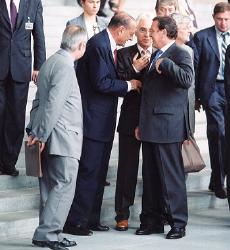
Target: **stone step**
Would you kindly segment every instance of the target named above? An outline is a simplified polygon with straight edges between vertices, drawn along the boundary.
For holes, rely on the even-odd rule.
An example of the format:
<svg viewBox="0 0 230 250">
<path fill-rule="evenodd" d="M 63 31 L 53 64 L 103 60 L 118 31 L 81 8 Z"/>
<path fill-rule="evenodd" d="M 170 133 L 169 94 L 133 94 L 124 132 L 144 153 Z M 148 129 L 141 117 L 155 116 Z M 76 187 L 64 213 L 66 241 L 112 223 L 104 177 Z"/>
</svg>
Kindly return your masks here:
<svg viewBox="0 0 230 250">
<path fill-rule="evenodd" d="M 71 5 L 73 6 L 78 5 L 77 2 L 77 0 L 42 0 L 43 5 L 44 7 L 51 6 L 66 6 Z"/>
<path fill-rule="evenodd" d="M 32 210 L 27 210 L 18 212 L 14 212 L 0 213 L 0 238 L 6 238 L 19 237 L 24 235 L 28 235 L 28 234 L 32 236 L 33 230 L 37 227 L 38 223 L 38 211 L 39 210 L 36 209 Z"/>
<path fill-rule="evenodd" d="M 39 205 L 40 199 L 39 189 L 36 187 L 34 188 L 27 188 L 21 189 L 23 188 L 17 189 L 10 189 L 2 191 L 0 191 L 0 213 L 3 212 L 15 212 L 20 211 L 33 209 L 37 209 Z"/>
<path fill-rule="evenodd" d="M 227 199 L 220 199 L 216 198 L 214 194 L 211 192 L 205 190 L 203 191 L 196 191 L 188 192 L 188 207 L 189 211 L 198 211 L 198 210 L 211 208 L 213 209 L 222 207 L 226 207 L 228 206 Z M 106 221 L 110 220 L 115 217 L 114 202 L 115 204 L 114 199 L 106 199 L 108 200 L 103 200 L 103 205 L 101 213 L 101 219 L 102 221 Z M 136 197 L 135 200 L 134 204 L 130 209 L 130 219 L 133 220 L 137 220 L 139 219 L 139 215 L 141 211 L 141 197 Z"/>
<path fill-rule="evenodd" d="M 8 190 L 24 188 L 28 188 L 37 187 L 38 185 L 38 179 L 34 177 L 26 176 L 25 171 L 25 169 L 19 169 L 19 176 L 15 177 L 4 175 L 0 176 L 0 192 L 8 189 Z"/>
<path fill-rule="evenodd" d="M 30 210 L 25 210 L 14 212 L 0 212 L 0 237 L 3 238 L 13 237 L 17 236 L 21 236 L 25 234 L 32 236 L 33 230 L 37 227 L 38 223 L 38 209 L 32 209 Z M 188 202 L 189 212 L 199 211 L 203 209 L 216 209 L 218 208 L 227 207 L 227 200 L 217 199 L 212 193 L 207 191 L 202 191 L 196 192 L 188 192 Z M 101 221 L 111 221 L 115 217 L 114 204 L 114 199 L 104 199 L 101 214 Z M 130 209 L 131 214 L 130 215 L 130 220 L 138 221 L 141 210 L 141 197 L 136 197 L 134 204 Z"/>
</svg>

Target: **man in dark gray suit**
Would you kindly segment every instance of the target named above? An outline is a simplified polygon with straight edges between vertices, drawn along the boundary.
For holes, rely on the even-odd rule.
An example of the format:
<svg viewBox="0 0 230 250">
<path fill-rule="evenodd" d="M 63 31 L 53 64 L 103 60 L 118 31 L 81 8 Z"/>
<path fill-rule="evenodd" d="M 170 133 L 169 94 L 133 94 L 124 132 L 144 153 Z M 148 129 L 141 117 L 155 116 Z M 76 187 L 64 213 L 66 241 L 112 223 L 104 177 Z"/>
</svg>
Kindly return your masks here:
<svg viewBox="0 0 230 250">
<path fill-rule="evenodd" d="M 42 8 L 41 0 L 0 0 L 0 56 L 1 60 L 0 73 L 0 155 L 0 174 L 5 174 L 15 176 L 19 174 L 15 167 L 20 150 L 24 134 L 25 120 L 25 114 L 29 84 L 32 79 L 35 83 L 39 70 L 45 59 L 45 42 L 43 29 Z M 34 59 L 33 70 L 32 66 L 31 38 L 33 36 Z"/>
<path fill-rule="evenodd" d="M 77 242 L 67 240 L 60 235 L 67 217 L 74 196 L 78 166 L 78 160 L 80 159 L 82 144 L 83 133 L 82 122 L 82 106 L 80 93 L 74 69 L 74 61 L 78 59 L 84 54 L 87 37 L 85 30 L 79 26 L 73 26 L 69 25 L 65 30 L 62 38 L 61 49 L 48 59 L 41 68 L 38 79 L 38 90 L 32 107 L 30 121 L 27 130 L 29 136 L 28 145 L 32 145 L 37 142 L 41 142 L 42 160 L 42 167 L 43 177 L 39 178 L 41 197 L 39 221 L 39 225 L 34 234 L 33 239 L 33 244 L 42 247 L 48 247 L 55 250 L 66 250 L 68 246 L 74 246 Z"/>
<path fill-rule="evenodd" d="M 179 47 L 174 43 L 177 35 L 177 27 L 175 21 L 170 17 L 154 17 L 151 28 L 151 36 L 153 40 L 153 46 L 159 49 L 154 53 L 144 80 L 143 85 L 142 97 L 140 110 L 139 135 L 143 143 L 143 189 L 141 221 L 140 227 L 136 232 L 137 235 L 143 235 L 164 232 L 164 227 L 162 219 L 162 212 L 167 209 L 168 220 L 171 228 L 166 237 L 168 239 L 177 239 L 185 236 L 185 229 L 187 222 L 188 215 L 187 208 L 187 201 L 184 170 L 181 152 L 181 146 L 183 141 L 188 138 L 189 129 L 187 109 L 188 97 L 188 89 L 194 79 L 192 60 L 188 52 Z"/>
</svg>

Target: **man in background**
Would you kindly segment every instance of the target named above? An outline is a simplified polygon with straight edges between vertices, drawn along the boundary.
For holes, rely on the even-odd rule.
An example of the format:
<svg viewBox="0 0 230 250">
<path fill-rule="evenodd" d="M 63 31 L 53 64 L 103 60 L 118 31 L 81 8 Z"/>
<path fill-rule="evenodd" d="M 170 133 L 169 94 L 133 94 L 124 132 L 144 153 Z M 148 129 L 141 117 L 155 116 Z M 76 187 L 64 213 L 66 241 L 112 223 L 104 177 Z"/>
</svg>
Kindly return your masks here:
<svg viewBox="0 0 230 250">
<path fill-rule="evenodd" d="M 24 135 L 25 121 L 25 114 L 29 85 L 30 80 L 36 82 L 39 70 L 46 58 L 44 33 L 43 29 L 42 6 L 41 0 L 33 0 L 29 1 L 23 0 L 1 0 L 0 3 L 0 51 L 1 64 L 0 71 L 0 153 L 0 174 L 5 174 L 13 176 L 17 176 L 19 172 L 15 167 L 20 150 Z M 33 37 L 33 47 L 34 51 L 33 62 L 33 68 L 31 71 L 32 65 L 31 40 L 31 34 Z"/>
<path fill-rule="evenodd" d="M 230 4 L 226 2 L 220 2 L 215 5 L 213 12 L 214 26 L 201 30 L 194 35 L 193 44 L 195 45 L 194 54 L 194 63 L 196 76 L 195 83 L 196 105 L 196 109 L 199 110 L 201 105 L 205 111 L 207 122 L 207 134 L 211 167 L 212 171 L 209 186 L 209 190 L 214 192 L 217 197 L 222 199 L 226 198 L 226 191 L 224 186 L 225 176 L 224 164 L 225 158 L 225 108 L 226 102 L 224 84 L 225 53 L 228 44 L 230 44 Z"/>
</svg>

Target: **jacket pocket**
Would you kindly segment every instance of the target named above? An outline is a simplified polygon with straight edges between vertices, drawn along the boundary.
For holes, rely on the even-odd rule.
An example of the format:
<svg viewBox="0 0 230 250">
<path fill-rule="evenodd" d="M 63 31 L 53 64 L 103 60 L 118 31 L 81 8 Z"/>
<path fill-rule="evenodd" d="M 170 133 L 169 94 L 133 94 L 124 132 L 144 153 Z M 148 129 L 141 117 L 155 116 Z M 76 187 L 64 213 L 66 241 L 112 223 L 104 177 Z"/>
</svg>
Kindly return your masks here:
<svg viewBox="0 0 230 250">
<path fill-rule="evenodd" d="M 178 111 L 179 110 L 175 107 L 171 107 L 165 106 L 167 107 L 154 107 L 153 110 L 153 114 L 164 114 L 173 115 L 177 113 Z"/>
</svg>

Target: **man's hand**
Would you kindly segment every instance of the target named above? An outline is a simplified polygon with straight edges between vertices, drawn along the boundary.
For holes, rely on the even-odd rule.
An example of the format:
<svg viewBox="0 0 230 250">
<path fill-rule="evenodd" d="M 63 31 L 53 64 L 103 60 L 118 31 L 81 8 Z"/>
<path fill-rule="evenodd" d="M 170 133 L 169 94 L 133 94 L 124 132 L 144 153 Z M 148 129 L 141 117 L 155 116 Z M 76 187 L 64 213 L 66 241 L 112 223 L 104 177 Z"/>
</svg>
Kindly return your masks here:
<svg viewBox="0 0 230 250">
<path fill-rule="evenodd" d="M 31 134 L 28 138 L 28 140 L 27 145 L 30 146 L 35 144 L 38 143 L 40 144 L 40 152 L 42 152 L 43 151 L 45 147 L 45 143 L 40 142 L 37 137 L 35 137 L 33 138 Z"/>
<path fill-rule="evenodd" d="M 134 68 L 138 71 L 140 71 L 146 67 L 147 67 L 147 66 L 149 63 L 150 59 L 150 55 L 147 54 L 143 56 L 138 59 L 137 60 L 138 54 L 137 52 L 136 54 L 133 58 L 133 64 Z"/>
<path fill-rule="evenodd" d="M 32 81 L 36 84 L 37 83 L 37 79 L 38 77 L 39 71 L 34 70 L 32 73 Z"/>
<path fill-rule="evenodd" d="M 155 64 L 156 71 L 160 74 L 163 72 L 159 69 L 159 67 L 164 58 L 160 58 L 158 59 L 157 60 Z"/>
<path fill-rule="evenodd" d="M 135 130 L 135 138 L 140 141 L 141 140 L 140 135 L 140 131 L 139 127 L 136 127 Z"/>
<path fill-rule="evenodd" d="M 142 85 L 140 81 L 138 80 L 133 79 L 133 80 L 128 81 L 131 83 L 132 89 L 132 90 L 136 90 L 136 91 L 140 92 L 140 89 Z"/>
<path fill-rule="evenodd" d="M 196 109 L 199 113 L 201 108 L 201 104 L 200 100 L 196 100 L 195 103 L 195 111 Z"/>
</svg>

